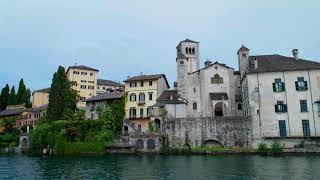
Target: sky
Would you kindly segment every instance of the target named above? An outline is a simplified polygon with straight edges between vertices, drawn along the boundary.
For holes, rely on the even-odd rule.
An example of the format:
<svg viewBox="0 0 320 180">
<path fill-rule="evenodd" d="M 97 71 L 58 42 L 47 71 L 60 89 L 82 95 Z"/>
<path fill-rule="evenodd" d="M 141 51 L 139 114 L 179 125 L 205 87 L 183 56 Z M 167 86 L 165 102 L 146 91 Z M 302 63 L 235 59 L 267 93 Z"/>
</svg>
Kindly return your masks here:
<svg viewBox="0 0 320 180">
<path fill-rule="evenodd" d="M 291 49 L 299 48 L 299 58 L 320 61 L 320 0 L 230 0 L 226 1 L 216 0 L 200 0 L 194 1 L 180 0 L 49 0 L 0 0 L 0 88 L 7 84 L 17 86 L 20 78 L 24 78 L 26 85 L 32 90 L 49 87 L 54 73 L 60 65 L 66 67 L 77 64 L 99 69 L 99 78 L 108 79 L 121 82 L 129 76 L 144 74 L 152 74 L 165 73 L 171 86 L 176 79 L 176 45 L 181 41 L 187 38 L 200 42 L 200 49 L 201 65 L 207 59 L 224 63 L 233 68 L 238 69 L 236 52 L 242 44 L 250 49 L 250 55 L 277 54 L 292 56 Z"/>
</svg>

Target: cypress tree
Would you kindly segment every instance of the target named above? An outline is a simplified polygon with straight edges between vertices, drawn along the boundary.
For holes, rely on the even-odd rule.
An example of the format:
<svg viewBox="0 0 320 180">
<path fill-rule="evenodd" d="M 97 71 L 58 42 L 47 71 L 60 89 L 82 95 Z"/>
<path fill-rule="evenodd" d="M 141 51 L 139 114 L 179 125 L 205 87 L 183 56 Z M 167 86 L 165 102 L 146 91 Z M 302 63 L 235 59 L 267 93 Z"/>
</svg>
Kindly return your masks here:
<svg viewBox="0 0 320 180">
<path fill-rule="evenodd" d="M 19 86 L 17 94 L 17 104 L 22 104 L 26 102 L 27 100 L 26 101 L 27 97 L 27 90 L 23 80 L 22 78 L 19 83 Z"/>
<path fill-rule="evenodd" d="M 65 73 L 65 68 L 61 66 L 59 66 L 58 71 L 54 73 L 50 90 L 49 99 L 49 101 L 47 113 L 47 119 L 51 121 L 55 121 L 61 119 L 66 113 L 75 112 L 76 108 L 77 100 L 77 93 L 76 91 L 72 89 L 72 84 L 67 78 L 66 71 Z"/>
<path fill-rule="evenodd" d="M 31 96 L 31 90 L 28 88 L 26 92 L 26 100 L 25 98 L 24 103 L 27 108 L 31 108 L 32 105 L 30 100 Z"/>
<path fill-rule="evenodd" d="M 0 110 L 5 110 L 8 104 L 9 95 L 10 91 L 9 85 L 7 83 L 6 86 L 2 89 L 0 97 Z"/>
<path fill-rule="evenodd" d="M 8 104 L 9 105 L 17 105 L 18 104 L 17 101 L 16 97 L 17 95 L 16 96 L 15 86 L 12 86 L 9 97 Z"/>
</svg>

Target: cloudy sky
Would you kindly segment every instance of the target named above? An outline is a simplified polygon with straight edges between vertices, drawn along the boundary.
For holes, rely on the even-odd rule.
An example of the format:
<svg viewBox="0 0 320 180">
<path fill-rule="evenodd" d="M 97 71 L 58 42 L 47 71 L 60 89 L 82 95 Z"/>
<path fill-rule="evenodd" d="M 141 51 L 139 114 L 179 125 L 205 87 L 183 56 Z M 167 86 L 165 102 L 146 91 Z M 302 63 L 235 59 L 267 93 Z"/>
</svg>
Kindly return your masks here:
<svg viewBox="0 0 320 180">
<path fill-rule="evenodd" d="M 177 0 L 44 0 L 0 0 L 0 87 L 5 84 L 16 85 L 20 78 L 24 78 L 28 87 L 33 90 L 50 86 L 52 75 L 59 65 L 67 67 L 76 63 L 100 69 L 99 77 L 122 82 L 126 77 L 141 74 L 166 73 L 171 85 L 176 78 L 175 49 L 178 42 L 187 38 L 200 42 L 201 61 L 203 62 L 207 59 L 217 60 L 237 69 L 237 60 L 236 53 L 239 47 L 243 44 L 249 48 L 251 54 L 280 54 L 291 56 L 291 48 L 298 48 L 300 57 L 305 59 L 320 60 L 320 1 L 314 0 L 303 1 L 299 0 L 231 0 L 227 1 L 209 0 L 185 1 Z"/>
</svg>

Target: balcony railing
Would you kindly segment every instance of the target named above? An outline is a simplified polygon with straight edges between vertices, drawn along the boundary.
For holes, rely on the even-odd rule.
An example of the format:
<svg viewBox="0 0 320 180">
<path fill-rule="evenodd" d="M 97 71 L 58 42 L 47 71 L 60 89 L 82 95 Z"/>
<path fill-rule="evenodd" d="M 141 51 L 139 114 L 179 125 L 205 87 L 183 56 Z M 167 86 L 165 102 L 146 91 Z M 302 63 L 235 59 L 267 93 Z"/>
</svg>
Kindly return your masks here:
<svg viewBox="0 0 320 180">
<path fill-rule="evenodd" d="M 140 105 L 145 105 L 145 101 L 138 101 L 137 104 Z"/>
</svg>

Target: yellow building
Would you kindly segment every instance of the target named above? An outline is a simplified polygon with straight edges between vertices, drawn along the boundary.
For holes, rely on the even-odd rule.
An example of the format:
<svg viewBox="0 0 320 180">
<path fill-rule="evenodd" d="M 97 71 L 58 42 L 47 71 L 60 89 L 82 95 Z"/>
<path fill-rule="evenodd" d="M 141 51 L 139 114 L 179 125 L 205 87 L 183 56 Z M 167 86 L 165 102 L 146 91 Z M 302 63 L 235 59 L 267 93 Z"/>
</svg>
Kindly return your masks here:
<svg viewBox="0 0 320 180">
<path fill-rule="evenodd" d="M 40 107 L 48 104 L 49 102 L 49 94 L 50 88 L 47 88 L 43 89 L 37 90 L 32 93 L 32 108 Z"/>
<path fill-rule="evenodd" d="M 90 98 L 96 95 L 97 85 L 97 78 L 98 70 L 96 69 L 81 65 L 79 66 L 70 66 L 67 71 L 67 78 L 71 81 L 76 82 L 76 85 L 72 87 L 77 91 L 80 97 L 80 101 L 77 105 L 78 108 L 84 109 L 86 106 L 85 102 L 81 102 L 84 100 L 88 98 Z"/>
<path fill-rule="evenodd" d="M 152 112 L 152 106 L 156 104 L 156 99 L 161 95 L 164 90 L 170 88 L 167 80 L 165 74 L 159 74 L 157 75 L 142 75 L 129 78 L 125 81 L 125 92 L 128 93 L 128 99 L 126 103 L 126 113 L 124 123 L 124 131 L 130 132 L 134 132 L 139 133 L 144 132 L 144 133 L 148 132 L 151 112 Z"/>
</svg>

